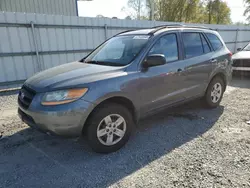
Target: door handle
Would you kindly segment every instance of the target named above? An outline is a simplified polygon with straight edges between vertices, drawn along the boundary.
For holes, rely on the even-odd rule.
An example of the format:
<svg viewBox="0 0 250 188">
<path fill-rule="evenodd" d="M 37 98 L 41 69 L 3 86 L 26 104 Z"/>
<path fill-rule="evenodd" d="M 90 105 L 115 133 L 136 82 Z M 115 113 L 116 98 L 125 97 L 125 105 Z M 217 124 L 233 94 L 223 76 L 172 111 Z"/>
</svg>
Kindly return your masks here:
<svg viewBox="0 0 250 188">
<path fill-rule="evenodd" d="M 217 59 L 213 59 L 212 58 L 211 63 L 217 63 Z"/>
</svg>

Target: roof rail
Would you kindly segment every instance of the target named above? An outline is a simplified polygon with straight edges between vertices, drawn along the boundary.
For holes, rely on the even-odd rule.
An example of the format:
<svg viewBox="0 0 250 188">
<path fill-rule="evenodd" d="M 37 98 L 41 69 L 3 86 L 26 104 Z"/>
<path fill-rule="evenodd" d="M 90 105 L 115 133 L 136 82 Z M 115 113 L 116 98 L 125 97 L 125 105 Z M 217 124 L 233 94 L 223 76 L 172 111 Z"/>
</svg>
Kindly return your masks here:
<svg viewBox="0 0 250 188">
<path fill-rule="evenodd" d="M 150 34 L 153 34 L 160 30 L 165 28 L 178 27 L 183 27 L 183 25 L 181 24 L 171 24 L 167 25 L 161 25 L 153 27 L 152 28 L 156 30 L 151 31 Z"/>
<path fill-rule="evenodd" d="M 151 28 L 156 29 L 151 32 L 150 33 L 152 34 L 162 29 L 169 28 L 196 28 L 205 29 L 214 30 L 214 29 L 202 26 L 195 26 L 179 24 L 171 24 L 169 25 L 162 25 L 153 27 Z"/>
<path fill-rule="evenodd" d="M 124 33 L 132 31 L 136 31 L 134 30 L 128 30 L 120 32 L 113 36 L 117 36 Z"/>
<path fill-rule="evenodd" d="M 181 24 L 169 24 L 167 25 L 162 25 L 151 27 L 154 28 L 158 28 L 156 29 L 160 28 L 171 27 L 181 27 L 185 25 Z"/>
<path fill-rule="evenodd" d="M 214 29 L 203 26 L 195 26 L 189 25 L 191 26 L 187 25 L 184 25 L 184 27 L 195 28 L 205 29 L 214 30 Z"/>
</svg>

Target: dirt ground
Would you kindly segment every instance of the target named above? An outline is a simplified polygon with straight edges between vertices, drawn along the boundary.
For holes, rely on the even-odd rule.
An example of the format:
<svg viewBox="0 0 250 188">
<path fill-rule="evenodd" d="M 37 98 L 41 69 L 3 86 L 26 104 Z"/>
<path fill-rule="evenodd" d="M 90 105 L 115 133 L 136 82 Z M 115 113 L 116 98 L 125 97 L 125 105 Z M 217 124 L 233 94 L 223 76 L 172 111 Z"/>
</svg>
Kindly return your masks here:
<svg viewBox="0 0 250 188">
<path fill-rule="evenodd" d="M 0 140 L 0 187 L 102 187 L 125 187 L 169 187 L 237 187 L 241 188 L 250 187 L 250 125 L 246 122 L 250 120 L 250 78 L 242 79 L 234 78 L 224 95 L 221 105 L 215 109 L 204 109 L 199 101 L 190 103 L 174 109 L 170 109 L 141 121 L 127 145 L 117 152 L 106 155 L 97 154 L 91 151 L 83 139 L 65 139 L 46 135 L 31 129 L 21 122 L 17 116 L 16 93 L 6 93 L 0 95 Z"/>
</svg>

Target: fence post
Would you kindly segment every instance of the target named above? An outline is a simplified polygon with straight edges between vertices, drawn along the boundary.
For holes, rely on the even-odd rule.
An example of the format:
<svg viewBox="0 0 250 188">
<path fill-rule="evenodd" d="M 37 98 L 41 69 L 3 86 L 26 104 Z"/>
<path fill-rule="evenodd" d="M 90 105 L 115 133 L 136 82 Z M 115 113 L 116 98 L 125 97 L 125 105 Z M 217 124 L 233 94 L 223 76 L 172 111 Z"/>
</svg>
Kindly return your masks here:
<svg viewBox="0 0 250 188">
<path fill-rule="evenodd" d="M 236 52 L 238 39 L 238 33 L 239 29 L 237 29 L 236 32 L 236 36 L 234 50 L 234 54 Z"/>
<path fill-rule="evenodd" d="M 104 27 L 105 36 L 105 40 L 109 39 L 108 38 L 107 32 L 108 28 L 107 24 L 105 24 Z"/>
<path fill-rule="evenodd" d="M 31 21 L 30 23 L 31 25 L 32 35 L 35 48 L 35 50 L 37 61 L 37 70 L 40 71 L 42 70 L 42 68 L 39 55 L 38 47 L 36 38 L 35 29 L 34 22 Z"/>
</svg>

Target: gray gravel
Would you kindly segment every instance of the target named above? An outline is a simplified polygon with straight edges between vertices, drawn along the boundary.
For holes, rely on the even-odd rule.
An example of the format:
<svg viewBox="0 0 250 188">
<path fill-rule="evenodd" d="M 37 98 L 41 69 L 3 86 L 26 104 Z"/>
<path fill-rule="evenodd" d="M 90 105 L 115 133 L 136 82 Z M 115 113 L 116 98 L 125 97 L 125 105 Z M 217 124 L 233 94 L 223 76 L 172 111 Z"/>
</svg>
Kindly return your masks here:
<svg viewBox="0 0 250 188">
<path fill-rule="evenodd" d="M 141 121 L 138 127 L 127 145 L 118 152 L 106 155 L 102 155 L 92 152 L 83 139 L 64 139 L 43 134 L 29 128 L 19 120 L 16 114 L 16 95 L 0 96 L 0 131 L 4 137 L 0 141 L 0 187 L 109 187 L 190 187 L 250 187 L 250 126 L 246 123 L 250 118 L 250 80 L 234 80 L 225 95 L 220 107 L 210 110 L 202 108 L 199 101 L 166 111 Z"/>
</svg>

